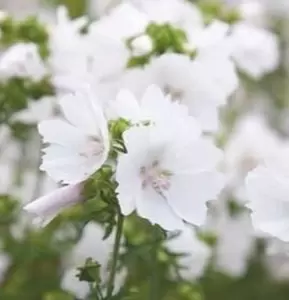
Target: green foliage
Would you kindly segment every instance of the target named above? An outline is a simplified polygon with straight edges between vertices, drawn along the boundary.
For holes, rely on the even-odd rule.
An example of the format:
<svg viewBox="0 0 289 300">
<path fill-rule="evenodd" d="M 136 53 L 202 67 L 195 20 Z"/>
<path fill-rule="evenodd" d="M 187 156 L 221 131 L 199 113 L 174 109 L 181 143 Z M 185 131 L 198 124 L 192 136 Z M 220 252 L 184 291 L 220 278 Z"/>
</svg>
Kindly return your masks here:
<svg viewBox="0 0 289 300">
<path fill-rule="evenodd" d="M 60 286 L 61 264 L 61 256 L 71 245 L 67 244 L 64 240 L 60 243 L 55 240 L 54 233 L 48 229 L 38 230 L 36 231 L 25 224 L 25 218 L 20 212 L 19 201 L 7 195 L 0 195 L 0 238 L 1 250 L 9 256 L 10 260 L 10 264 L 3 280 L 0 285 L 0 299 L 11 300 L 18 300 L 22 298 L 34 300 L 45 299 L 55 291 L 60 296 L 57 298 L 49 298 L 64 300 L 68 299 L 65 292 L 61 291 Z M 65 295 L 61 299 L 60 295 Z"/>
<path fill-rule="evenodd" d="M 86 13 L 87 1 L 88 0 L 44 0 L 47 2 L 52 4 L 56 6 L 63 5 L 64 5 L 67 7 L 71 17 L 74 18 L 81 16 L 82 16 Z"/>
<path fill-rule="evenodd" d="M 161 55 L 165 53 L 175 53 L 186 54 L 189 56 L 194 57 L 195 53 L 194 51 L 189 51 L 186 49 L 187 37 L 185 32 L 181 29 L 176 27 L 171 24 L 167 23 L 164 24 L 150 23 L 145 30 L 145 34 L 151 38 L 153 45 L 153 49 L 148 53 L 144 55 L 138 56 L 132 56 L 128 62 L 127 66 L 128 68 L 139 67 L 146 65 L 152 57 Z M 132 42 L 139 36 L 130 38 L 127 42 L 128 48 L 132 50 Z"/>
<path fill-rule="evenodd" d="M 49 36 L 46 27 L 41 23 L 40 23 L 36 17 L 29 17 L 21 21 L 16 21 L 10 17 L 4 17 L 0 22 L 0 32 L 1 30 L 0 45 L 3 47 L 8 47 L 18 42 L 34 43 L 38 45 L 40 54 L 43 58 L 47 58 L 49 53 L 48 44 L 48 40 Z"/>
<path fill-rule="evenodd" d="M 40 99 L 45 96 L 54 94 L 54 91 L 51 85 L 48 77 L 42 79 L 38 81 L 35 81 L 29 78 L 14 77 L 0 81 L 0 124 L 10 124 L 10 120 L 14 114 L 28 107 L 29 101 L 34 101 Z M 38 47 L 40 55 L 45 59 L 49 55 L 48 46 L 48 33 L 44 25 L 39 22 L 36 17 L 29 17 L 21 21 L 16 21 L 8 16 L 1 19 L 0 24 L 1 37 L 0 38 L 0 45 L 2 48 L 6 48 L 20 42 L 30 42 L 35 43 Z M 23 125 L 17 124 L 12 128 L 16 136 L 23 135 L 23 130 L 18 134 L 14 129 L 23 129 Z"/>
<path fill-rule="evenodd" d="M 212 21 L 218 19 L 230 24 L 233 24 L 240 20 L 241 18 L 239 11 L 236 9 L 224 4 L 221 0 L 198 0 L 197 3 L 198 6 L 202 12 L 205 20 L 205 23 L 209 24 Z"/>
<path fill-rule="evenodd" d="M 0 124 L 9 123 L 10 118 L 16 113 L 27 108 L 29 101 L 38 100 L 45 96 L 53 95 L 53 90 L 47 78 L 44 79 L 38 82 L 35 82 L 27 78 L 22 78 L 14 77 L 4 82 L 0 83 Z"/>
</svg>

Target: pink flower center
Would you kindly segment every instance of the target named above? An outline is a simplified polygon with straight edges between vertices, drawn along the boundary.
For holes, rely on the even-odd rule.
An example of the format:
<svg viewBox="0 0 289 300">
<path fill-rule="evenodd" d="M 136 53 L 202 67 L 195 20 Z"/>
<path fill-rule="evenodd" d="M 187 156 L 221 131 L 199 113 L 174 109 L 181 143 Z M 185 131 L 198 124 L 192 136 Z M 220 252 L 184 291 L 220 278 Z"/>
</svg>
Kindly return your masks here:
<svg viewBox="0 0 289 300">
<path fill-rule="evenodd" d="M 161 169 L 158 162 L 154 161 L 150 166 L 146 167 L 142 166 L 140 170 L 140 174 L 142 178 L 142 188 L 144 189 L 149 185 L 159 194 L 163 197 L 165 198 L 165 191 L 169 190 L 171 183 L 170 181 L 172 174 L 168 171 Z"/>
</svg>

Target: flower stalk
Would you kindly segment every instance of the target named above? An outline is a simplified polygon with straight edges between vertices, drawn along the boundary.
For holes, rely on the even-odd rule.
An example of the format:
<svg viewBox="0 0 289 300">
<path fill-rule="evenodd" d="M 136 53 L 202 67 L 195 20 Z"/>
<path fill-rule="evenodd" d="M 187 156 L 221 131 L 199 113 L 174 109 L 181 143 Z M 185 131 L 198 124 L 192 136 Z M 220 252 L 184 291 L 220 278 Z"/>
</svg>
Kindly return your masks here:
<svg viewBox="0 0 289 300">
<path fill-rule="evenodd" d="M 117 222 L 117 226 L 115 238 L 113 251 L 112 256 L 112 261 L 110 273 L 108 281 L 107 290 L 107 295 L 106 299 L 108 300 L 111 299 L 113 293 L 114 287 L 115 278 L 117 270 L 117 264 L 119 256 L 121 239 L 123 228 L 123 224 L 124 218 L 120 211 L 119 207 L 117 210 L 117 218 L 118 218 Z"/>
</svg>

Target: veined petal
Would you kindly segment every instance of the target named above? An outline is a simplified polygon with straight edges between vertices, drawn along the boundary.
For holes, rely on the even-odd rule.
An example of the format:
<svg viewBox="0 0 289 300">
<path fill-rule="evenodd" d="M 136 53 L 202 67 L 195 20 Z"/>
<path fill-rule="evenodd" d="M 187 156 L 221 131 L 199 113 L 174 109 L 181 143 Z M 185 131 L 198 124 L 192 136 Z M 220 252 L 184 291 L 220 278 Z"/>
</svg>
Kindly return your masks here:
<svg viewBox="0 0 289 300">
<path fill-rule="evenodd" d="M 60 100 L 60 104 L 62 108 L 64 114 L 67 120 L 76 127 L 82 130 L 87 134 L 93 135 L 97 135 L 102 128 L 108 127 L 103 113 L 99 103 L 97 101 L 92 92 L 87 86 L 87 88 L 82 88 L 73 94 L 65 96 Z"/>
<path fill-rule="evenodd" d="M 55 144 L 63 146 L 68 146 L 73 149 L 79 148 L 79 144 L 84 142 L 85 138 L 84 134 L 77 128 L 73 126 L 66 122 L 59 119 L 53 120 L 48 120 L 40 122 L 38 126 L 38 130 L 43 138 L 43 143 L 48 143 Z"/>
</svg>

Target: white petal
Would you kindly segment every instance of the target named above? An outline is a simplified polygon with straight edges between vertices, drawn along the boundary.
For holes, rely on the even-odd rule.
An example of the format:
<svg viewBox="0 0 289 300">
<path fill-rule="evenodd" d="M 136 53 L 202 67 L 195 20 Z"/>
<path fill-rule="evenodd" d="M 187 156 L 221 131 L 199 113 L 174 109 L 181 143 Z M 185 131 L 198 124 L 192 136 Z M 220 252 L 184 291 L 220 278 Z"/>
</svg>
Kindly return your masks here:
<svg viewBox="0 0 289 300">
<path fill-rule="evenodd" d="M 135 121 L 139 121 L 140 115 L 140 108 L 138 103 L 136 99 L 132 93 L 128 90 L 127 90 L 122 89 L 118 94 L 116 100 L 113 104 L 113 109 L 115 113 L 116 116 L 119 117 L 135 122 Z"/>
<path fill-rule="evenodd" d="M 88 159 L 78 155 L 63 157 L 56 158 L 53 160 L 47 160 L 45 154 L 43 158 L 43 162 L 41 165 L 40 169 L 46 172 L 52 178 L 57 182 L 61 182 L 65 184 L 76 184 L 87 179 L 91 175 L 98 170 L 103 163 L 102 157 L 97 157 Z M 55 148 L 54 146 L 51 146 L 50 149 Z"/>
<path fill-rule="evenodd" d="M 210 140 L 200 139 L 196 141 L 189 142 L 186 146 L 183 141 L 180 140 L 178 144 L 177 139 L 176 138 L 175 143 L 177 145 L 173 145 L 171 151 L 167 151 L 162 159 L 164 166 L 173 172 L 179 174 L 194 173 L 207 170 L 216 167 L 221 160 L 223 156 L 221 150 L 216 147 Z"/>
<path fill-rule="evenodd" d="M 123 133 L 123 139 L 128 153 L 140 153 L 143 149 L 148 147 L 149 140 L 150 136 L 150 129 L 147 125 L 147 127 L 143 126 L 139 126 L 141 127 L 133 127 L 127 130 Z"/>
<path fill-rule="evenodd" d="M 98 135 L 100 128 L 105 128 L 107 125 L 103 113 L 99 104 L 95 98 L 93 93 L 88 86 L 88 88 L 83 88 L 79 91 L 72 95 L 68 95 L 64 97 L 60 100 L 60 104 L 62 108 L 64 114 L 67 120 L 78 128 L 82 130 L 86 133 L 94 136 Z"/>
<path fill-rule="evenodd" d="M 174 253 L 182 255 L 179 259 L 179 263 L 182 268 L 180 271 L 181 276 L 185 279 L 190 280 L 195 279 L 203 274 L 203 272 L 207 264 L 211 254 L 211 251 L 209 247 L 199 240 L 194 230 L 187 225 L 180 233 L 180 235 L 172 239 L 167 241 L 167 245 L 170 251 L 173 251 Z"/>
<path fill-rule="evenodd" d="M 206 203 L 207 201 L 216 199 L 223 186 L 223 178 L 218 172 L 211 172 L 205 172 L 189 175 L 177 175 L 172 178 L 171 186 L 168 192 L 168 203 L 179 217 L 190 223 L 198 226 L 204 224 L 206 217 L 207 210 Z"/>
<path fill-rule="evenodd" d="M 184 225 L 182 221 L 174 212 L 170 207 L 165 199 L 157 193 L 149 186 L 143 190 L 141 197 L 138 198 L 136 204 L 137 209 L 137 213 L 142 217 L 147 219 L 153 224 L 159 224 L 163 229 L 171 231 L 181 229 L 183 229 Z"/>
<path fill-rule="evenodd" d="M 134 211 L 136 206 L 135 201 L 139 197 L 141 190 L 141 182 L 139 174 L 140 168 L 137 161 L 127 155 L 122 155 L 124 156 L 119 157 L 117 166 L 116 171 L 116 181 L 118 182 L 118 186 L 116 191 L 118 195 L 118 199 L 121 210 L 124 215 L 129 215 Z"/>
<path fill-rule="evenodd" d="M 81 143 L 85 140 L 85 137 L 81 131 L 77 128 L 61 120 L 56 119 L 52 120 L 42 121 L 38 126 L 38 132 L 42 135 L 44 143 L 59 144 L 57 145 L 67 146 L 73 149 L 77 149 Z"/>
<path fill-rule="evenodd" d="M 264 167 L 259 167 L 249 173 L 246 179 L 246 190 L 249 201 L 248 205 L 252 210 L 252 216 L 253 224 L 256 229 L 260 230 L 273 235 L 283 240 L 289 241 L 289 203 L 288 199 L 289 191 L 287 180 L 282 180 L 282 177 L 279 178 L 276 174 Z"/>
<path fill-rule="evenodd" d="M 38 199 L 28 204 L 24 208 L 27 212 L 43 220 L 50 219 L 58 214 L 61 210 L 69 207 L 83 200 L 81 195 L 82 189 L 82 184 L 77 184 L 79 185 L 66 186 L 58 189 L 49 194 Z"/>
</svg>

